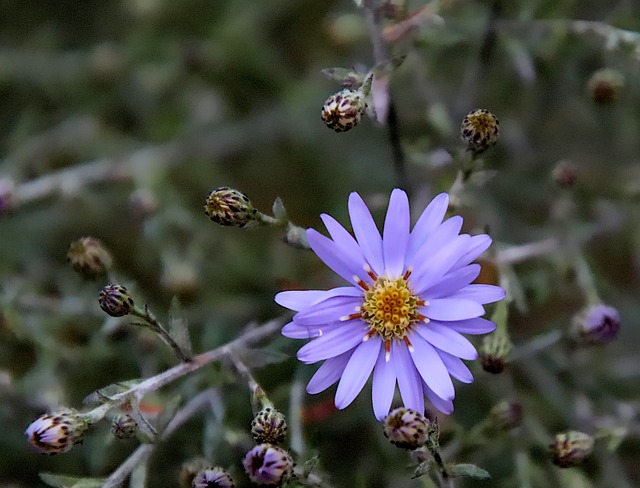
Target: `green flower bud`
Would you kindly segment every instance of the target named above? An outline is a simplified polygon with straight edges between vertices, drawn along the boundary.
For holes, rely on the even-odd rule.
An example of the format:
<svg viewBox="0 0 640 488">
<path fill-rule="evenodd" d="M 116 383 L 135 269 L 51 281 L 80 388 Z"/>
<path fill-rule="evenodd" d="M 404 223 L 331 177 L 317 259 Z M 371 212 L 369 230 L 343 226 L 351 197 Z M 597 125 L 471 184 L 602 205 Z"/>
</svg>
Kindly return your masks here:
<svg viewBox="0 0 640 488">
<path fill-rule="evenodd" d="M 204 207 L 206 215 L 213 221 L 221 225 L 228 226 L 234 226 L 242 228 L 256 221 L 257 217 L 257 211 L 247 196 L 238 190 L 227 187 L 220 187 L 210 193 L 207 199 Z"/>
<path fill-rule="evenodd" d="M 493 374 L 498 374 L 502 372 L 508 363 L 511 350 L 513 346 L 508 336 L 505 331 L 496 330 L 496 331 L 484 337 L 479 353 L 480 362 L 484 370 Z"/>
<path fill-rule="evenodd" d="M 130 416 L 126 414 L 122 414 L 115 417 L 112 422 L 111 427 L 111 431 L 114 436 L 119 439 L 126 439 L 135 437 L 138 431 L 138 425 L 136 421 Z"/>
<path fill-rule="evenodd" d="M 576 431 L 568 431 L 556 434 L 554 441 L 551 445 L 553 463 L 562 468 L 571 467 L 580 463 L 591 454 L 594 444 L 594 439 L 590 436 L 584 433 Z"/>
<path fill-rule="evenodd" d="M 48 414 L 42 415 L 28 426 L 25 432 L 30 442 L 40 454 L 55 454 L 67 452 L 76 444 L 82 441 L 87 431 L 89 426 L 86 418 L 73 409 L 65 409 Z"/>
<path fill-rule="evenodd" d="M 328 97 L 323 107 L 321 117 L 326 126 L 337 132 L 345 132 L 356 126 L 360 121 L 367 106 L 362 92 L 358 90 L 344 89 Z"/>
<path fill-rule="evenodd" d="M 116 317 L 124 316 L 129 314 L 134 306 L 134 302 L 127 290 L 124 286 L 116 284 L 111 284 L 106 286 L 101 290 L 99 298 L 99 304 L 102 310 L 111 316 Z"/>
<path fill-rule="evenodd" d="M 294 462 L 287 451 L 279 447 L 265 443 L 255 447 L 247 453 L 243 461 L 243 465 L 247 474 L 252 482 L 261 485 L 281 486 L 289 480 L 293 473 Z"/>
<path fill-rule="evenodd" d="M 414 410 L 401 407 L 391 411 L 384 421 L 384 434 L 390 442 L 400 448 L 414 450 L 424 445 L 428 439 L 429 421 L 424 415 Z"/>
<path fill-rule="evenodd" d="M 101 241 L 93 237 L 83 237 L 71 243 L 67 255 L 67 259 L 75 271 L 87 278 L 92 279 L 104 274 L 112 267 L 112 259 L 109 253 L 104 247 Z"/>
<path fill-rule="evenodd" d="M 469 150 L 476 154 L 482 153 L 497 143 L 499 132 L 499 122 L 496 116 L 486 109 L 475 109 L 467 114 L 463 120 L 461 127 L 461 135 Z"/>
<path fill-rule="evenodd" d="M 257 444 L 268 443 L 276 445 L 284 442 L 287 430 L 286 420 L 284 414 L 270 407 L 266 407 L 259 412 L 253 420 L 251 424 L 251 433 Z"/>
</svg>

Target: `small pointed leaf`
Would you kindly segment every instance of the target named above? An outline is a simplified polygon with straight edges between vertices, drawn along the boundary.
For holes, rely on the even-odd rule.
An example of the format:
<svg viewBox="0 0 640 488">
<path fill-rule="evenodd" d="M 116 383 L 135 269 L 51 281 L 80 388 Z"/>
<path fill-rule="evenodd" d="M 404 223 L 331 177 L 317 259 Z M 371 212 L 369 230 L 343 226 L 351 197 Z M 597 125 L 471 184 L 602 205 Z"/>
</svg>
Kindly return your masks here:
<svg viewBox="0 0 640 488">
<path fill-rule="evenodd" d="M 473 464 L 456 464 L 447 466 L 447 471 L 450 477 L 464 477 L 476 479 L 490 479 L 491 477 L 489 473 L 485 470 Z"/>
<path fill-rule="evenodd" d="M 143 379 L 133 379 L 111 384 L 93 392 L 84 398 L 83 403 L 87 405 L 108 403 L 113 395 L 125 392 L 143 381 Z"/>
<path fill-rule="evenodd" d="M 422 462 L 415 468 L 412 478 L 413 479 L 426 475 L 430 475 L 434 473 L 435 463 L 434 459 L 429 459 Z"/>
<path fill-rule="evenodd" d="M 192 350 L 192 346 L 188 328 L 188 324 L 186 319 L 182 310 L 181 304 L 178 298 L 174 296 L 172 300 L 169 312 L 169 332 L 171 336 L 181 349 L 185 356 L 190 357 L 193 355 Z"/>
<path fill-rule="evenodd" d="M 277 197 L 274 202 L 272 206 L 272 211 L 273 215 L 276 219 L 280 221 L 284 221 L 288 220 L 287 215 L 286 209 L 282 200 L 280 197 Z"/>
<path fill-rule="evenodd" d="M 63 475 L 59 475 L 51 473 L 40 473 L 39 475 L 41 480 L 48 485 L 57 488 L 101 488 L 106 481 L 106 478 L 90 478 L 78 477 Z"/>
</svg>

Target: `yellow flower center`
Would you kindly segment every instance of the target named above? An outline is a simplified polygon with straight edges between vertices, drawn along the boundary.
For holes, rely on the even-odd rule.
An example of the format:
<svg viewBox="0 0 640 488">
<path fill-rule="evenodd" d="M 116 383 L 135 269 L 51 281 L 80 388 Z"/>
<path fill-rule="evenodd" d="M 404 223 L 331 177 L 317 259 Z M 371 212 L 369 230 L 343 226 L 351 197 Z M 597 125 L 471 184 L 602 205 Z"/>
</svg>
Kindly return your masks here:
<svg viewBox="0 0 640 488">
<path fill-rule="evenodd" d="M 362 282 L 358 283 L 364 290 L 364 300 L 359 313 L 360 318 L 368 324 L 370 330 L 368 336 L 378 334 L 386 342 L 392 339 L 406 339 L 407 333 L 416 322 L 428 320 L 418 312 L 419 307 L 423 306 L 427 303 L 411 292 L 408 280 L 410 270 L 403 277 L 396 279 L 391 279 L 384 277 L 378 277 L 370 271 L 369 274 L 375 279 L 373 286 L 366 285 Z"/>
</svg>

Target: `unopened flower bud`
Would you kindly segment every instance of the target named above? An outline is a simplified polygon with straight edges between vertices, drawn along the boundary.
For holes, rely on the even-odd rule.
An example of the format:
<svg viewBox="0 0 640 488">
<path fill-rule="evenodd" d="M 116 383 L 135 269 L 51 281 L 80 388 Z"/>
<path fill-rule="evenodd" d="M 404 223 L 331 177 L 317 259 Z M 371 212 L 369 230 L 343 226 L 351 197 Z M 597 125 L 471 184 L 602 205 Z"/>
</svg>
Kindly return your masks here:
<svg viewBox="0 0 640 488">
<path fill-rule="evenodd" d="M 291 478 L 293 471 L 294 463 L 291 457 L 287 451 L 279 447 L 265 443 L 255 447 L 247 453 L 243 461 L 243 465 L 246 472 L 252 482 L 261 485 L 281 486 Z"/>
<path fill-rule="evenodd" d="M 578 168 L 576 164 L 570 161 L 562 160 L 557 163 L 553 169 L 551 175 L 553 180 L 557 186 L 563 189 L 567 189 L 573 186 L 578 176 Z"/>
<path fill-rule="evenodd" d="M 600 304 L 589 307 L 574 317 L 573 322 L 574 331 L 579 340 L 587 344 L 602 345 L 612 342 L 617 336 L 620 326 L 620 318 L 618 310 L 612 307 Z"/>
<path fill-rule="evenodd" d="M 359 123 L 366 108 L 367 104 L 364 99 L 364 94 L 358 90 L 344 89 L 328 97 L 323 107 L 321 117 L 326 126 L 337 132 L 345 132 L 353 128 Z"/>
<path fill-rule="evenodd" d="M 83 237 L 71 243 L 67 255 L 67 259 L 75 271 L 90 279 L 94 279 L 99 276 L 105 274 L 110 268 L 112 264 L 112 258 L 108 251 L 106 250 L 101 241 L 93 237 Z"/>
<path fill-rule="evenodd" d="M 138 426 L 135 420 L 131 416 L 126 414 L 122 414 L 115 417 L 112 422 L 111 427 L 111 431 L 114 436 L 119 439 L 127 439 L 135 437 L 138 431 Z"/>
<path fill-rule="evenodd" d="M 182 488 L 192 488 L 193 484 L 192 484 L 195 477 L 199 472 L 204 470 L 211 466 L 211 462 L 206 459 L 201 457 L 197 457 L 184 462 L 181 466 L 178 477 L 179 487 Z"/>
<path fill-rule="evenodd" d="M 220 187 L 210 193 L 207 199 L 204 207 L 206 215 L 213 221 L 221 225 L 228 226 L 234 226 L 242 228 L 256 221 L 257 215 L 257 211 L 247 196 L 238 190 L 227 187 Z"/>
<path fill-rule="evenodd" d="M 604 105 L 611 104 L 617 100 L 625 85 L 625 76 L 617 70 L 605 68 L 594 72 L 588 82 L 587 86 L 594 101 L 599 104 Z"/>
<path fill-rule="evenodd" d="M 59 411 L 42 415 L 28 426 L 25 432 L 31 443 L 39 453 L 48 454 L 55 454 L 67 452 L 76 444 L 82 441 L 89 427 L 86 418 L 73 409 L 64 409 Z"/>
<path fill-rule="evenodd" d="M 553 463 L 562 468 L 571 467 L 581 463 L 585 458 L 589 456 L 592 451 L 594 444 L 594 439 L 590 436 L 584 433 L 576 431 L 569 431 L 556 434 L 554 441 L 551 445 Z"/>
<path fill-rule="evenodd" d="M 128 315 L 134 307 L 134 301 L 124 286 L 116 284 L 111 284 L 106 286 L 101 290 L 99 298 L 99 304 L 102 310 L 112 317 L 119 317 Z"/>
<path fill-rule="evenodd" d="M 512 344 L 506 332 L 498 330 L 486 336 L 483 340 L 479 353 L 480 362 L 484 370 L 493 374 L 498 374 L 502 372 L 509 361 L 510 352 L 512 348 Z"/>
<path fill-rule="evenodd" d="M 251 433 L 253 438 L 258 444 L 267 443 L 276 445 L 284 442 L 287 430 L 287 426 L 285 416 L 277 410 L 270 407 L 266 407 L 259 412 L 253 420 L 251 424 Z"/>
<path fill-rule="evenodd" d="M 475 109 L 467 114 L 464 118 L 461 127 L 461 135 L 469 150 L 476 154 L 482 153 L 496 144 L 499 136 L 499 122 L 496 116 L 486 109 Z"/>
<path fill-rule="evenodd" d="M 516 428 L 521 424 L 523 416 L 523 410 L 520 403 L 507 401 L 502 401 L 494 406 L 489 413 L 489 417 L 491 422 L 491 426 L 500 431 L 507 431 Z"/>
<path fill-rule="evenodd" d="M 231 488 L 235 487 L 235 483 L 229 474 L 223 469 L 219 467 L 210 467 L 196 473 L 192 481 L 192 488 Z"/>
<path fill-rule="evenodd" d="M 400 448 L 414 450 L 422 446 L 427 442 L 428 438 L 429 421 L 424 415 L 414 410 L 401 407 L 390 412 L 384 421 L 384 434 L 391 443 Z"/>
</svg>

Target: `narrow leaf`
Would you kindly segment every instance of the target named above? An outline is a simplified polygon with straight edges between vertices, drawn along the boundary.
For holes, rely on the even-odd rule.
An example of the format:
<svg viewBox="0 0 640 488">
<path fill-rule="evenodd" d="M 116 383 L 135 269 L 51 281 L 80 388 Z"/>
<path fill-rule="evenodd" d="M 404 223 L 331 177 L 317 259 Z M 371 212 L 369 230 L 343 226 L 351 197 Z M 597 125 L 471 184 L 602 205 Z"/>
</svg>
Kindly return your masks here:
<svg viewBox="0 0 640 488">
<path fill-rule="evenodd" d="M 485 470 L 473 464 L 457 464 L 453 465 L 447 465 L 447 471 L 450 477 L 464 477 L 476 479 L 490 479 L 491 477 L 489 473 Z"/>
</svg>

